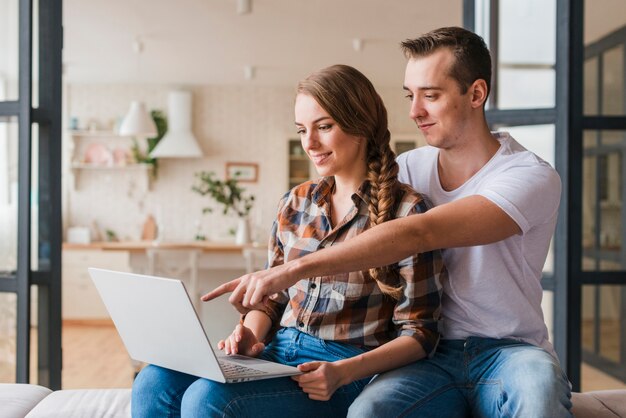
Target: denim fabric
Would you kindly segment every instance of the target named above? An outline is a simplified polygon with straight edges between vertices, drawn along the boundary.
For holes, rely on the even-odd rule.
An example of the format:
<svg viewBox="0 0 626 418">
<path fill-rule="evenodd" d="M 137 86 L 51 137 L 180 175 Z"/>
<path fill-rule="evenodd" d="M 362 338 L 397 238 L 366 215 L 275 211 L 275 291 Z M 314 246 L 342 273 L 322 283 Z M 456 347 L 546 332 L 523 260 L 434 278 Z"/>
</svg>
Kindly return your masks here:
<svg viewBox="0 0 626 418">
<path fill-rule="evenodd" d="M 513 340 L 503 340 L 472 337 L 465 340 L 442 340 L 434 356 L 388 372 L 375 377 L 350 407 L 348 416 L 353 418 L 370 417 L 495 417 L 548 418 L 571 417 L 570 384 L 555 358 L 541 348 Z"/>
<path fill-rule="evenodd" d="M 140 371 L 133 385 L 131 409 L 133 418 L 150 417 L 259 417 L 325 417 L 345 416 L 349 406 L 363 389 L 370 379 L 364 379 L 339 388 L 328 402 L 311 400 L 290 377 L 286 377 L 232 384 L 224 384 L 151 365 Z M 262 354 L 261 358 L 293 366 L 310 361 L 334 361 L 352 357 L 365 351 L 357 347 L 335 342 L 322 340 L 290 328 L 282 328 Z"/>
</svg>

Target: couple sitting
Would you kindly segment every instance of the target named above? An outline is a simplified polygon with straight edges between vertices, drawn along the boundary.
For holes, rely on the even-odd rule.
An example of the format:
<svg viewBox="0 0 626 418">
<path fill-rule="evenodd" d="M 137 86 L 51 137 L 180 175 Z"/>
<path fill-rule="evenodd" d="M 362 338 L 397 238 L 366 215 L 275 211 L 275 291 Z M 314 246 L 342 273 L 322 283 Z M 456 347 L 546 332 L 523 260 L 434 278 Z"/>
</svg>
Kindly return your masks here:
<svg viewBox="0 0 626 418">
<path fill-rule="evenodd" d="M 410 113 L 430 146 L 403 154 L 396 160 L 391 149 L 385 106 L 369 80 L 355 68 L 339 65 L 317 71 L 298 84 L 295 106 L 295 124 L 305 150 L 322 178 L 295 187 L 281 199 L 270 240 L 269 270 L 243 276 L 202 297 L 205 301 L 231 291 L 231 301 L 245 316 L 230 336 L 218 345 L 227 353 L 240 353 L 299 367 L 303 375 L 234 384 L 223 384 L 150 365 L 139 374 L 133 387 L 132 410 L 135 417 L 178 416 L 192 417 L 215 416 L 433 416 L 442 417 L 485 416 L 557 417 L 570 416 L 570 388 L 548 339 L 541 309 L 541 272 L 556 220 L 561 185 L 556 171 L 505 133 L 491 134 L 483 114 L 491 76 L 490 54 L 480 37 L 461 28 L 442 28 L 402 44 L 408 59 L 404 84 L 411 108 Z M 428 195 L 437 207 L 430 209 L 423 197 L 405 184 Z"/>
</svg>

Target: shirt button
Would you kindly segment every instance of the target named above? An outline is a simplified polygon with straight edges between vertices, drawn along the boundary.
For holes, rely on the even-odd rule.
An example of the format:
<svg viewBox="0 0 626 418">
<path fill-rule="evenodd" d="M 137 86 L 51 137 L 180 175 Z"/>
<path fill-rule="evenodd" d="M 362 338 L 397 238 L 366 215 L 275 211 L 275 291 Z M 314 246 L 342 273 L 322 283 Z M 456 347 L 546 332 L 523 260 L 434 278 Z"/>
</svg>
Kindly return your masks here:
<svg viewBox="0 0 626 418">
<path fill-rule="evenodd" d="M 316 283 L 312 283 L 310 287 L 312 288 L 310 289 L 315 289 L 317 287 Z"/>
<path fill-rule="evenodd" d="M 302 322 L 301 321 L 298 325 L 300 326 L 298 327 L 304 327 L 304 323 Z"/>
</svg>

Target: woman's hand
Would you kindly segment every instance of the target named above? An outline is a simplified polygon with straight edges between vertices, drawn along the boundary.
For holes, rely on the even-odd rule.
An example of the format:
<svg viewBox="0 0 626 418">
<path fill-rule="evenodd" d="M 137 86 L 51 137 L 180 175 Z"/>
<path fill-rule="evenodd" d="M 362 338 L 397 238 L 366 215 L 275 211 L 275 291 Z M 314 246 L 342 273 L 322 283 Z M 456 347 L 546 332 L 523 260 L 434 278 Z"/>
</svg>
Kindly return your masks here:
<svg viewBox="0 0 626 418">
<path fill-rule="evenodd" d="M 331 362 L 315 361 L 298 365 L 298 369 L 305 374 L 291 377 L 293 380 L 297 381 L 302 390 L 309 395 L 309 398 L 313 400 L 325 401 L 329 400 L 337 389 L 342 386 L 351 382 L 344 371 L 341 365 L 336 362 Z"/>
<path fill-rule="evenodd" d="M 263 343 L 259 342 L 255 334 L 248 328 L 240 324 L 239 323 L 229 337 L 225 340 L 220 340 L 218 343 L 218 349 L 223 350 L 227 354 L 240 354 L 252 357 L 256 357 L 261 354 L 265 347 Z"/>
</svg>

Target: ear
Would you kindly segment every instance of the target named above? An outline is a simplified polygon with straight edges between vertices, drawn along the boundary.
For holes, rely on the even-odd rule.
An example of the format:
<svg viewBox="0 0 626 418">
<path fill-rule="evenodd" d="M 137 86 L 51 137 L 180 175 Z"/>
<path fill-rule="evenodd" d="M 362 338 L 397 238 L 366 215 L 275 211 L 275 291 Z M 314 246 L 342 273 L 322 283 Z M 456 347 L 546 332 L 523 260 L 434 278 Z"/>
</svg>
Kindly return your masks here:
<svg viewBox="0 0 626 418">
<path fill-rule="evenodd" d="M 468 89 L 470 94 L 471 100 L 471 104 L 473 108 L 482 108 L 487 98 L 488 92 L 488 88 L 485 80 L 481 79 L 477 79 Z"/>
</svg>

